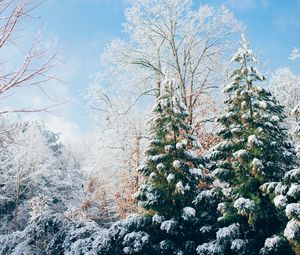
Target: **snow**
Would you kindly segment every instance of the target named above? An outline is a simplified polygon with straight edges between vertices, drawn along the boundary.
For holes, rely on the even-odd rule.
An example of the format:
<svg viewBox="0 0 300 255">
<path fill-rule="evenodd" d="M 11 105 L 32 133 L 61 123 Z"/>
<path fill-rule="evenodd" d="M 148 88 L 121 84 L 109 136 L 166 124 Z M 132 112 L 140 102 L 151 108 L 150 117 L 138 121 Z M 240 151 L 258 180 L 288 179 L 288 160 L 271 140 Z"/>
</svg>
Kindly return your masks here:
<svg viewBox="0 0 300 255">
<path fill-rule="evenodd" d="M 212 189 L 208 190 L 204 190 L 200 192 L 196 199 L 197 203 L 201 203 L 205 201 L 206 202 L 214 203 L 216 199 L 216 192 Z"/>
<path fill-rule="evenodd" d="M 149 176 L 150 179 L 156 179 L 154 178 L 158 175 L 154 172 L 151 172 L 151 174 Z"/>
<path fill-rule="evenodd" d="M 261 145 L 261 143 L 256 136 L 257 135 L 251 135 L 249 136 L 248 137 L 247 144 L 251 149 L 253 146 L 257 146 Z"/>
<path fill-rule="evenodd" d="M 45 199 L 40 195 L 34 197 L 30 200 L 31 206 L 32 211 L 30 212 L 31 220 L 39 216 L 48 210 L 48 206 Z"/>
<path fill-rule="evenodd" d="M 294 169 L 292 170 L 291 170 L 287 172 L 286 173 L 284 177 L 284 180 L 294 182 L 298 182 L 298 181 L 300 178 L 300 169 Z"/>
<path fill-rule="evenodd" d="M 175 175 L 173 174 L 169 174 L 167 177 L 167 182 L 170 183 L 175 179 Z"/>
<path fill-rule="evenodd" d="M 277 115 L 273 115 L 272 117 L 271 115 L 271 121 L 275 122 L 279 122 L 280 120 L 280 119 Z"/>
<path fill-rule="evenodd" d="M 198 246 L 196 250 L 198 255 L 220 255 L 224 254 L 223 251 L 222 247 L 216 242 L 208 242 L 210 243 L 205 243 L 201 245 Z"/>
<path fill-rule="evenodd" d="M 214 177 L 217 177 L 222 175 L 224 173 L 229 171 L 226 169 L 221 168 L 217 168 L 210 174 Z"/>
<path fill-rule="evenodd" d="M 236 239 L 232 241 L 230 249 L 235 252 L 237 253 L 242 252 L 245 248 L 247 244 L 247 242 L 245 240 L 241 239 Z"/>
<path fill-rule="evenodd" d="M 249 199 L 248 199 L 241 197 L 242 198 L 238 198 L 234 203 L 234 206 L 237 210 L 240 215 L 244 215 L 247 216 L 255 210 L 255 203 Z"/>
<path fill-rule="evenodd" d="M 250 115 L 246 113 L 243 113 L 241 117 L 244 121 L 248 121 L 250 119 Z"/>
<path fill-rule="evenodd" d="M 184 188 L 185 191 L 189 191 L 191 188 L 189 184 L 187 183 Z"/>
<path fill-rule="evenodd" d="M 273 201 L 275 206 L 280 209 L 281 209 L 285 208 L 288 202 L 288 200 L 285 196 L 281 195 L 277 195 L 274 199 Z"/>
<path fill-rule="evenodd" d="M 233 157 L 240 160 L 244 158 L 246 157 L 244 156 L 248 155 L 248 152 L 246 150 L 242 149 L 240 150 L 239 150 L 234 153 L 233 152 Z"/>
<path fill-rule="evenodd" d="M 176 169 L 180 169 L 181 167 L 181 162 L 179 160 L 175 160 L 173 163 L 173 167 Z"/>
<path fill-rule="evenodd" d="M 285 212 L 286 216 L 290 219 L 295 218 L 300 219 L 300 203 L 291 203 L 286 206 Z"/>
<path fill-rule="evenodd" d="M 176 193 L 184 194 L 185 193 L 184 189 L 185 190 L 182 182 L 180 181 L 176 184 L 175 189 Z"/>
<path fill-rule="evenodd" d="M 222 243 L 226 242 L 231 241 L 239 237 L 240 233 L 239 229 L 239 225 L 235 223 L 227 227 L 221 228 L 217 231 L 216 236 L 217 240 L 221 243 Z"/>
<path fill-rule="evenodd" d="M 166 145 L 164 148 L 165 152 L 169 153 L 173 151 L 174 147 L 175 146 L 170 145 Z"/>
<path fill-rule="evenodd" d="M 241 105 L 241 109 L 244 109 L 242 110 L 247 109 L 247 102 L 246 101 L 242 101 Z"/>
<path fill-rule="evenodd" d="M 296 198 L 299 198 L 300 192 L 300 185 L 298 184 L 292 183 L 287 193 L 288 196 L 298 199 Z"/>
<path fill-rule="evenodd" d="M 178 143 L 176 143 L 176 149 L 179 150 L 183 150 L 184 149 L 184 145 L 180 142 Z"/>
<path fill-rule="evenodd" d="M 182 214 L 182 218 L 185 220 L 189 220 L 194 218 L 196 215 L 196 210 L 194 208 L 190 207 L 184 207 L 183 210 Z"/>
<path fill-rule="evenodd" d="M 147 165 L 140 165 L 137 169 L 137 171 L 142 173 L 148 171 L 148 169 Z"/>
<path fill-rule="evenodd" d="M 204 226 L 200 228 L 200 232 L 204 234 L 211 232 L 212 228 L 212 226 Z"/>
<path fill-rule="evenodd" d="M 163 163 L 159 163 L 156 167 L 157 170 L 159 171 L 163 171 L 166 167 Z"/>
<path fill-rule="evenodd" d="M 289 186 L 282 183 L 278 183 L 278 186 L 277 184 L 274 191 L 276 195 L 283 194 L 284 194 L 288 191 L 289 187 Z"/>
<path fill-rule="evenodd" d="M 197 168 L 190 168 L 189 170 L 190 174 L 195 175 L 201 178 L 203 177 L 203 173 L 201 169 Z"/>
<path fill-rule="evenodd" d="M 160 229 L 168 234 L 175 234 L 177 232 L 178 228 L 178 222 L 172 219 L 170 220 L 163 221 L 160 227 Z"/>
<path fill-rule="evenodd" d="M 254 170 L 262 170 L 264 167 L 262 163 L 259 159 L 255 158 L 252 160 L 252 161 L 251 165 Z"/>
<path fill-rule="evenodd" d="M 299 240 L 300 232 L 300 222 L 294 219 L 291 219 L 287 224 L 286 228 L 284 230 L 284 236 L 289 240 Z"/>
<path fill-rule="evenodd" d="M 160 161 L 164 159 L 165 157 L 165 155 L 164 154 L 160 154 L 160 155 L 149 156 L 147 157 L 147 161 L 151 161 L 155 163 L 158 161 Z"/>
<path fill-rule="evenodd" d="M 225 211 L 226 207 L 226 203 L 224 202 L 222 202 L 218 204 L 217 209 L 217 210 L 223 214 Z"/>
<path fill-rule="evenodd" d="M 266 101 L 259 101 L 258 103 L 259 107 L 265 110 L 266 108 L 267 110 L 268 105 Z"/>
<path fill-rule="evenodd" d="M 227 84 L 224 89 L 224 92 L 228 93 L 229 92 L 230 92 L 236 88 L 238 87 L 236 83 L 237 82 L 232 82 L 228 84 Z"/>
<path fill-rule="evenodd" d="M 157 214 L 155 214 L 152 218 L 152 222 L 155 224 L 161 224 L 163 221 L 163 217 Z"/>
<path fill-rule="evenodd" d="M 269 253 L 265 253 L 268 252 L 275 252 L 280 246 L 282 242 L 282 239 L 278 236 L 276 235 L 272 237 L 266 239 L 264 245 L 263 249 L 261 251 L 262 254 L 271 254 Z"/>
<path fill-rule="evenodd" d="M 142 231 L 138 231 L 140 232 L 132 232 L 128 234 L 125 235 L 123 242 L 124 248 L 123 250 L 125 254 L 129 254 L 138 253 L 142 251 L 143 247 L 149 243 L 150 241 L 150 236 L 146 233 Z"/>
</svg>

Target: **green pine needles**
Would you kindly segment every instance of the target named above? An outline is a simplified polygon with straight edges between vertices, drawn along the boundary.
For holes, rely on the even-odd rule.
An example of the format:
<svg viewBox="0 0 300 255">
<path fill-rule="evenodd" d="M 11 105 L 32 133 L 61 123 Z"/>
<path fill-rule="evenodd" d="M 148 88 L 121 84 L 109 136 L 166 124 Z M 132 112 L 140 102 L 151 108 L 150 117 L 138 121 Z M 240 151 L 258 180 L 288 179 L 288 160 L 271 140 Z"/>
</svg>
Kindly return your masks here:
<svg viewBox="0 0 300 255">
<path fill-rule="evenodd" d="M 147 177 L 147 181 L 140 189 L 136 196 L 141 206 L 151 214 L 157 213 L 159 215 L 167 217 L 178 217 L 182 214 L 184 207 L 189 207 L 192 213 L 194 207 L 193 202 L 198 191 L 197 187 L 201 181 L 206 181 L 208 177 L 202 170 L 204 159 L 196 154 L 195 150 L 199 145 L 196 138 L 191 135 L 192 128 L 186 124 L 188 114 L 184 104 L 178 99 L 175 79 L 167 79 L 162 86 L 161 95 L 157 98 L 156 103 L 153 109 L 153 117 L 149 120 L 151 141 L 146 153 L 147 158 L 145 164 L 139 168 L 139 171 Z"/>
<path fill-rule="evenodd" d="M 242 239 L 244 244 L 238 248 L 224 247 L 228 254 L 247 252 L 243 254 L 258 254 L 260 247 L 268 246 L 267 238 L 273 238 L 275 234 L 280 234 L 285 226 L 284 221 L 274 204 L 271 197 L 267 195 L 261 187 L 267 182 L 277 182 L 283 179 L 286 172 L 295 166 L 295 157 L 292 146 L 288 141 L 287 129 L 281 125 L 285 118 L 284 109 L 270 93 L 256 84 L 266 79 L 255 67 L 256 59 L 244 36 L 242 36 L 242 46 L 234 56 L 232 60 L 237 66 L 230 76 L 232 82 L 224 88 L 229 97 L 225 102 L 227 112 L 216 120 L 224 127 L 219 131 L 219 135 L 223 140 L 215 149 L 212 154 L 212 158 L 216 161 L 216 167 L 212 174 L 223 184 L 224 202 L 219 204 L 219 210 L 223 216 L 219 220 L 221 225 L 235 224 L 239 230 L 238 238 Z M 273 253 L 267 253 L 268 248 L 263 248 L 259 254 L 290 254 L 290 248 L 285 240 L 278 237 L 277 248 L 272 250 Z"/>
</svg>

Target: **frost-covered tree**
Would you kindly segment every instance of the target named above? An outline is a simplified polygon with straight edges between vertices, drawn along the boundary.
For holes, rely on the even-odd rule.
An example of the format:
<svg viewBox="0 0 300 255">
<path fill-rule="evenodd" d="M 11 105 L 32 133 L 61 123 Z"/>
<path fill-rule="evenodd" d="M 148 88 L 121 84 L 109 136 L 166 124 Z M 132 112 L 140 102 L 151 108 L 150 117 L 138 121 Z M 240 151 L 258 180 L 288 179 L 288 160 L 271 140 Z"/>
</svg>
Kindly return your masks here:
<svg viewBox="0 0 300 255">
<path fill-rule="evenodd" d="M 139 172 L 146 176 L 147 180 L 145 184 L 141 186 L 136 196 L 141 206 L 149 212 L 156 213 L 167 218 L 180 216 L 184 207 L 191 206 L 197 191 L 196 187 L 205 177 L 200 165 L 203 163 L 203 159 L 196 154 L 193 150 L 197 144 L 197 139 L 189 134 L 191 127 L 186 124 L 188 115 L 186 108 L 177 95 L 177 83 L 173 80 L 168 80 L 164 82 L 161 94 L 156 101 L 153 111 L 153 117 L 149 120 L 150 130 L 150 143 L 146 151 L 146 163 L 139 168 Z"/>
<path fill-rule="evenodd" d="M 103 56 L 103 61 L 107 71 L 100 74 L 100 86 L 92 87 L 91 93 L 98 96 L 93 101 L 97 107 L 107 102 L 107 95 L 115 97 L 117 88 L 121 96 L 127 95 L 134 101 L 144 95 L 159 96 L 161 84 L 166 74 L 166 70 L 178 78 L 179 94 L 188 111 L 190 124 L 192 123 L 197 112 L 197 105 L 201 99 L 201 94 L 206 92 L 217 84 L 211 81 L 217 77 L 221 78 L 224 70 L 222 64 L 230 47 L 231 35 L 241 29 L 240 25 L 229 10 L 224 7 L 214 8 L 208 5 L 201 5 L 197 8 L 193 0 L 136 0 L 125 12 L 126 20 L 124 24 L 125 38 L 114 40 L 109 46 Z"/>
<path fill-rule="evenodd" d="M 299 138 L 297 134 L 299 130 L 298 131 L 299 121 L 299 115 L 298 117 L 299 107 L 297 110 L 300 100 L 300 93 L 299 89 L 300 85 L 300 77 L 292 72 L 289 68 L 279 68 L 274 74 L 271 78 L 270 83 L 270 88 L 272 92 L 283 106 L 285 106 L 285 112 L 288 117 L 285 122 L 289 129 L 289 132 L 293 139 L 298 145 L 299 141 Z"/>
<path fill-rule="evenodd" d="M 74 206 L 75 201 L 81 197 L 81 177 L 78 166 L 76 162 L 68 151 L 59 141 L 57 136 L 48 130 L 38 122 L 26 122 L 7 117 L 7 118 L 2 117 L 1 120 L 2 131 L 0 151 L 0 209 L 1 233 L 10 232 L 13 230 L 23 229 L 29 218 L 29 214 L 32 210 L 30 200 L 38 195 L 47 202 L 48 208 L 60 212 Z"/>
<path fill-rule="evenodd" d="M 107 234 L 107 230 L 100 227 L 94 222 L 71 221 L 62 214 L 46 212 L 38 215 L 31 220 L 30 220 L 25 229 L 21 231 L 17 231 L 7 235 L 0 235 L 0 255 L 5 255 L 9 254 L 14 255 L 29 254 L 69 255 L 80 254 L 93 254 L 109 255 L 115 253 L 109 253 L 109 239 Z"/>
<path fill-rule="evenodd" d="M 104 56 L 105 63 L 109 66 L 110 75 L 115 70 L 118 75 L 114 78 L 121 78 L 119 74 L 124 73 L 125 77 L 121 79 L 122 83 L 129 79 L 127 74 L 134 70 L 135 75 L 129 84 L 134 86 L 130 88 L 137 93 L 154 94 L 159 95 L 161 85 L 166 69 L 178 78 L 179 94 L 190 114 L 194 104 L 199 100 L 199 92 L 203 92 L 211 87 L 211 74 L 220 71 L 222 59 L 226 52 L 230 35 L 241 28 L 229 10 L 224 7 L 215 9 L 207 5 L 202 5 L 198 8 L 194 8 L 192 0 L 137 0 L 125 11 L 126 21 L 124 25 L 127 38 L 123 40 L 114 40 L 108 48 Z"/>
<path fill-rule="evenodd" d="M 282 181 L 278 182 L 268 182 L 262 185 L 261 189 L 271 197 L 276 208 L 278 212 L 281 216 L 284 223 L 283 226 L 284 226 L 283 231 L 281 238 L 281 243 L 284 237 L 292 246 L 294 250 L 295 254 L 300 254 L 300 206 L 299 202 L 300 196 L 300 187 L 299 183 L 300 179 L 300 169 L 294 169 L 287 172 L 286 173 Z M 272 253 L 266 253 L 269 254 L 274 254 Z"/>
<path fill-rule="evenodd" d="M 261 186 L 261 189 L 271 197 L 275 206 L 280 214 L 285 224 L 283 235 L 289 242 L 292 246 L 294 250 L 295 254 L 300 254 L 300 205 L 299 201 L 300 197 L 300 168 L 295 168 L 285 173 L 284 177 L 281 181 L 277 182 L 268 182 Z M 297 151 L 297 155 L 299 160 L 299 145 Z M 297 111 L 295 111 L 295 114 L 299 114 L 297 106 Z"/>
<path fill-rule="evenodd" d="M 97 153 L 97 161 L 104 162 L 103 171 L 109 172 L 111 177 L 109 181 L 117 179 L 115 174 L 125 169 L 120 167 L 125 160 L 127 161 L 132 147 L 132 130 L 139 126 L 140 118 L 136 118 L 133 113 L 137 107 L 141 116 L 147 116 L 151 110 L 149 106 L 160 93 L 160 86 L 166 75 L 166 70 L 178 78 L 179 96 L 187 108 L 189 123 L 193 125 L 195 135 L 201 135 L 203 122 L 198 121 L 205 119 L 202 114 L 203 107 L 210 111 L 209 118 L 213 115 L 210 105 L 203 100 L 203 94 L 216 87 L 217 82 L 212 82 L 212 80 L 223 78 L 225 69 L 223 64 L 234 41 L 233 36 L 241 27 L 227 8 L 214 8 L 205 4 L 198 6 L 193 0 L 138 0 L 131 2 L 131 6 L 125 11 L 124 38 L 113 40 L 103 55 L 101 72 L 98 73 L 96 81 L 86 93 L 86 100 L 96 119 L 100 130 L 97 143 L 101 156 Z M 143 137 L 147 128 L 142 124 Z"/>
<path fill-rule="evenodd" d="M 196 153 L 199 144 L 194 136 L 190 135 L 191 128 L 187 123 L 188 114 L 185 106 L 178 97 L 178 84 L 175 79 L 166 79 L 162 84 L 160 95 L 157 99 L 153 111 L 153 116 L 149 122 L 149 131 L 150 141 L 146 151 L 146 158 L 144 164 L 137 169 L 144 177 L 144 182 L 134 196 L 143 210 L 143 215 L 132 215 L 114 224 L 108 231 L 111 242 L 111 252 L 117 254 L 195 254 L 197 245 L 209 240 L 213 235 L 214 228 L 213 224 L 216 220 L 214 219 L 217 203 L 205 201 L 209 197 L 202 193 L 203 203 L 195 203 L 195 199 L 200 192 L 208 192 L 211 184 L 211 179 L 203 166 L 205 159 Z"/>
<path fill-rule="evenodd" d="M 291 254 L 290 248 L 287 243 L 280 235 L 283 229 L 284 223 L 273 202 L 260 188 L 264 183 L 280 181 L 286 172 L 296 164 L 292 146 L 288 141 L 287 131 L 283 124 L 285 118 L 284 109 L 272 95 L 272 94 L 254 83 L 266 80 L 255 67 L 256 59 L 246 39 L 242 35 L 242 46 L 234 56 L 232 60 L 238 66 L 231 74 L 232 81 L 224 88 L 229 97 L 225 100 L 226 113 L 217 119 L 223 126 L 218 133 L 222 140 L 220 144 L 216 146 L 212 154 L 212 159 L 216 160 L 216 165 L 212 173 L 220 182 L 223 187 L 224 201 L 218 205 L 218 209 L 223 216 L 218 219 L 222 227 L 217 233 L 217 240 L 209 244 L 198 247 L 198 254 L 259 254 L 287 254 Z M 213 247 L 220 253 L 204 252 Z M 270 244 L 274 242 L 274 246 L 270 248 Z"/>
<path fill-rule="evenodd" d="M 280 103 L 286 107 L 286 111 L 289 115 L 300 101 L 300 94 L 299 90 L 300 82 L 300 77 L 295 74 L 288 68 L 281 68 L 277 70 L 271 78 L 270 83 L 270 88 L 274 95 L 278 99 Z"/>
</svg>

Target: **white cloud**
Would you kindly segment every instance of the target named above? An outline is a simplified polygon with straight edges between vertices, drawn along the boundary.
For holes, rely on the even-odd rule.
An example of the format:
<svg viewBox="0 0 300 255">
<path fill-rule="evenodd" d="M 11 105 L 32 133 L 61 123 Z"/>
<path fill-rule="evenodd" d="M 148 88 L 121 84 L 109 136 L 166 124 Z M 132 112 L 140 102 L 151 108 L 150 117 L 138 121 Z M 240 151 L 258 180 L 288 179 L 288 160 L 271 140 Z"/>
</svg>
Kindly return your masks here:
<svg viewBox="0 0 300 255">
<path fill-rule="evenodd" d="M 44 118 L 45 123 L 50 130 L 56 133 L 60 134 L 61 141 L 65 144 L 71 145 L 75 144 L 81 139 L 82 135 L 82 133 L 78 124 L 65 118 L 53 116 L 49 116 L 46 118 Z"/>
<path fill-rule="evenodd" d="M 299 58 L 300 58 L 300 54 L 299 49 L 294 47 L 291 52 L 289 58 L 291 60 L 295 60 Z"/>
</svg>

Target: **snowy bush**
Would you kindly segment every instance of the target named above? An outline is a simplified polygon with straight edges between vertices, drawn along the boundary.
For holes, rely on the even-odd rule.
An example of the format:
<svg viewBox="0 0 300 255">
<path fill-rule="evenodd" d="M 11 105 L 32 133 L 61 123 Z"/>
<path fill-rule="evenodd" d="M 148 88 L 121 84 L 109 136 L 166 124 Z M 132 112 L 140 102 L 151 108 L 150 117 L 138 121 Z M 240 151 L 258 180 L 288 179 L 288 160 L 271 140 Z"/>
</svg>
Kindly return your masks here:
<svg viewBox="0 0 300 255">
<path fill-rule="evenodd" d="M 283 254 L 286 255 L 293 254 L 293 253 L 286 240 L 286 239 L 283 238 L 275 235 L 275 236 L 268 238 L 265 240 L 264 247 L 260 250 L 259 254 L 262 255 L 279 255 Z"/>
<path fill-rule="evenodd" d="M 288 218 L 289 219 L 295 218 L 299 220 L 300 218 L 300 203 L 292 203 L 287 205 L 285 211 L 286 215 Z"/>
<path fill-rule="evenodd" d="M 150 242 L 150 237 L 147 233 L 140 231 L 138 232 L 132 232 L 128 234 L 125 235 L 123 242 L 123 246 L 124 246 L 123 250 L 125 254 L 134 254 L 138 253 L 147 248 L 147 244 L 148 246 Z"/>
<path fill-rule="evenodd" d="M 245 240 L 241 239 L 236 239 L 232 241 L 230 249 L 237 254 L 242 255 L 247 255 L 248 253 L 247 246 L 247 242 Z"/>
<path fill-rule="evenodd" d="M 30 200 L 31 204 L 31 209 L 32 211 L 30 213 L 31 219 L 35 218 L 47 211 L 48 206 L 45 200 L 42 196 L 37 196 L 35 197 L 34 197 Z"/>
<path fill-rule="evenodd" d="M 226 243 L 224 244 L 231 242 L 235 239 L 239 238 L 240 234 L 239 225 L 237 224 L 233 224 L 227 227 L 221 228 L 217 231 L 216 235 L 217 241 L 221 243 Z"/>
<path fill-rule="evenodd" d="M 254 212 L 255 208 L 255 203 L 249 199 L 247 199 L 240 197 L 242 198 L 238 198 L 234 203 L 234 206 L 237 210 L 240 215 L 248 216 L 250 214 Z"/>
<path fill-rule="evenodd" d="M 215 242 L 205 243 L 203 244 L 198 246 L 197 249 L 197 254 L 200 255 L 223 255 L 224 253 L 223 249 L 222 248 L 218 243 L 214 241 Z"/>
<path fill-rule="evenodd" d="M 173 235 L 179 234 L 178 233 L 178 222 L 174 220 L 166 220 L 168 221 L 163 221 L 161 225 L 160 229 L 168 234 Z"/>
<path fill-rule="evenodd" d="M 294 219 L 291 219 L 287 224 L 285 229 L 284 230 L 284 236 L 289 240 L 295 241 L 299 241 L 300 235 L 300 222 Z"/>
<path fill-rule="evenodd" d="M 284 177 L 284 180 L 292 182 L 298 182 L 298 181 L 300 178 L 300 169 L 294 169 L 292 170 L 291 170 L 287 172 L 286 173 Z"/>
<path fill-rule="evenodd" d="M 295 199 L 298 199 L 300 195 L 300 185 L 298 184 L 292 183 L 287 193 L 287 196 L 289 196 Z"/>
<path fill-rule="evenodd" d="M 275 197 L 273 201 L 275 206 L 280 209 L 281 209 L 285 208 L 288 202 L 288 200 L 285 196 L 281 195 L 279 195 Z"/>
<path fill-rule="evenodd" d="M 190 207 L 185 207 L 184 209 L 183 207 L 182 218 L 187 221 L 195 219 L 196 214 L 196 210 L 194 208 Z"/>
</svg>

